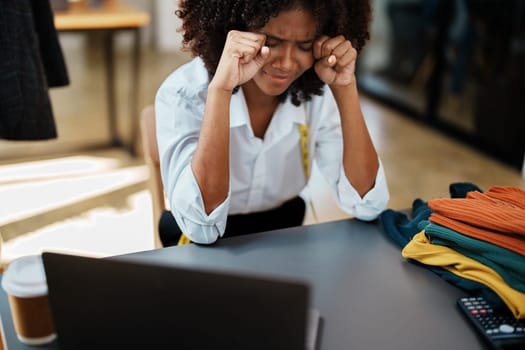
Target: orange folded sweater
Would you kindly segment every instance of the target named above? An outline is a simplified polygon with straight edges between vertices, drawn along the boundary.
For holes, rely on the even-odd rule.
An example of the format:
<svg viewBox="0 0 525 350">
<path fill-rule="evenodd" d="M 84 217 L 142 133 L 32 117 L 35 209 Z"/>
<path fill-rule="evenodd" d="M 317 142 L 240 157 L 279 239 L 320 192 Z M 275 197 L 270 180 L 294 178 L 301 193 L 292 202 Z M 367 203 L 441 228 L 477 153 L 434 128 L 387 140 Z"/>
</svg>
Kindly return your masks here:
<svg viewBox="0 0 525 350">
<path fill-rule="evenodd" d="M 503 233 L 516 234 L 525 236 L 525 191 L 514 187 L 493 186 L 486 193 L 474 192 L 469 192 L 466 198 L 440 198 L 429 200 L 428 205 L 433 211 L 446 217 L 452 219 L 480 228 Z"/>
<path fill-rule="evenodd" d="M 506 186 L 492 186 L 489 190 L 483 193 L 491 198 L 499 200 L 508 203 L 506 204 L 511 204 L 518 208 L 525 209 L 525 190 L 516 187 Z M 468 192 L 470 193 L 474 193 L 476 192 Z"/>
<path fill-rule="evenodd" d="M 430 222 L 441 225 L 464 235 L 484 241 L 507 249 L 514 252 L 525 256 L 525 236 L 494 231 L 478 227 L 464 223 L 458 220 L 452 219 L 437 213 L 432 213 L 429 218 Z"/>
</svg>

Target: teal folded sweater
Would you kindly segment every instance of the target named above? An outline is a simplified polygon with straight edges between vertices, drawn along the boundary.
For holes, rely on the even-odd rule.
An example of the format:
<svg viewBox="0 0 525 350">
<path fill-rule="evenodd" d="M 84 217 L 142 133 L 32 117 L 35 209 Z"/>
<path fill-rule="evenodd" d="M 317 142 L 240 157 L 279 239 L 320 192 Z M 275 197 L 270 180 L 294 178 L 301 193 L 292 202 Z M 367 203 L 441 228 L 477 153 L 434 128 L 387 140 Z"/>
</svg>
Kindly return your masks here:
<svg viewBox="0 0 525 350">
<path fill-rule="evenodd" d="M 484 241 L 469 237 L 443 226 L 425 220 L 420 222 L 419 227 L 425 230 L 426 235 L 431 239 L 432 244 L 446 246 L 495 270 L 509 286 L 521 292 L 525 293 L 525 256 L 519 254 L 501 247 Z"/>
</svg>

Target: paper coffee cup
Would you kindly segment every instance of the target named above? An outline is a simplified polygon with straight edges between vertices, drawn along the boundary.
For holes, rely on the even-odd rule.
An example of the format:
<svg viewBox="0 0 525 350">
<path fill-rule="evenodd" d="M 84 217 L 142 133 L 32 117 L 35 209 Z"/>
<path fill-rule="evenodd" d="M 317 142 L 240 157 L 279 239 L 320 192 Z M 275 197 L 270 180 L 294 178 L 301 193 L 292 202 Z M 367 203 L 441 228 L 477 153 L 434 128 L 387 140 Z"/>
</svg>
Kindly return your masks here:
<svg viewBox="0 0 525 350">
<path fill-rule="evenodd" d="M 47 291 L 47 284 L 41 256 L 25 256 L 12 261 L 8 266 L 2 280 L 2 286 L 8 295 L 9 302 L 14 326 L 18 339 L 22 342 L 29 345 L 40 345 L 50 342 L 56 338 L 55 332 L 48 300 Z"/>
</svg>

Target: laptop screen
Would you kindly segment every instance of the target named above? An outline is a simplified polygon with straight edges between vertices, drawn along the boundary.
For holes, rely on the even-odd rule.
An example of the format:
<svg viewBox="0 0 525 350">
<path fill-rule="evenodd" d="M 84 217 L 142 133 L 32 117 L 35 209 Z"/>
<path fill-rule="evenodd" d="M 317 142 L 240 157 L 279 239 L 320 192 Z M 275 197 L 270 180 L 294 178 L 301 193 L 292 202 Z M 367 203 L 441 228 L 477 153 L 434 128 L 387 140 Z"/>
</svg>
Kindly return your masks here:
<svg viewBox="0 0 525 350">
<path fill-rule="evenodd" d="M 111 259 L 100 259 L 53 253 L 43 253 L 43 259 L 49 291 L 49 300 L 57 333 L 59 349 L 143 348 L 204 349 L 304 349 L 309 305 L 309 287 L 302 282 L 212 271 L 200 270 Z"/>
</svg>

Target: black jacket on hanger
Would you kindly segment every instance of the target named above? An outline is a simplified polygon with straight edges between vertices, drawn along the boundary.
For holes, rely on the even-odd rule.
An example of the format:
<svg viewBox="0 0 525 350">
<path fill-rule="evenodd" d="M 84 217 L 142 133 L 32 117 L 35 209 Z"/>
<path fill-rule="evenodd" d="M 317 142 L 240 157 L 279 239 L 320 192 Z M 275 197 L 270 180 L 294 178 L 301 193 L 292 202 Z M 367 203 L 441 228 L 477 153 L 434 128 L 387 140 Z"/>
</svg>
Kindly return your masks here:
<svg viewBox="0 0 525 350">
<path fill-rule="evenodd" d="M 48 92 L 49 87 L 69 85 L 69 79 L 64 59 L 54 25 L 53 14 L 48 0 L 0 0 L 0 138 L 12 140 L 38 140 L 56 138 L 57 134 L 50 100 Z"/>
</svg>

